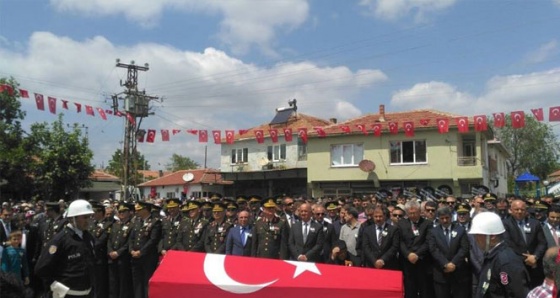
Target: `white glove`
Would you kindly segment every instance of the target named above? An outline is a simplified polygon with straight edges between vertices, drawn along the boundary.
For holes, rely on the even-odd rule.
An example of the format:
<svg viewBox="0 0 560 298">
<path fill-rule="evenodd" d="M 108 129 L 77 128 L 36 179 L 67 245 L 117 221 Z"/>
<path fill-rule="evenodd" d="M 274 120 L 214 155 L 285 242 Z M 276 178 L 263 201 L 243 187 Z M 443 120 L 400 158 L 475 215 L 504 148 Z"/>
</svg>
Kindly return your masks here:
<svg viewBox="0 0 560 298">
<path fill-rule="evenodd" d="M 69 290 L 69 287 L 68 287 L 61 283 L 56 281 L 54 281 L 50 286 L 50 288 L 53 293 L 53 298 L 64 298 Z"/>
</svg>

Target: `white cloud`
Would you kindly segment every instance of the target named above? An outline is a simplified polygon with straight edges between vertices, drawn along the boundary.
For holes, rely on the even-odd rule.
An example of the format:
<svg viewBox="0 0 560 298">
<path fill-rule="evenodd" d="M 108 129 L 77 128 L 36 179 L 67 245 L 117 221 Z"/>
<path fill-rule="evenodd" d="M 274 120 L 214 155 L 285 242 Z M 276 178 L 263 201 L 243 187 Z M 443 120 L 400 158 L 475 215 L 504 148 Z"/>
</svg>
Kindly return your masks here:
<svg viewBox="0 0 560 298">
<path fill-rule="evenodd" d="M 220 30 L 217 34 L 222 42 L 230 46 L 235 53 L 245 53 L 253 46 L 258 46 L 265 54 L 276 55 L 273 45 L 277 29 L 290 30 L 298 27 L 307 20 L 309 9 L 309 3 L 305 0 L 260 1 L 246 0 L 224 1 L 174 0 L 122 0 L 118 1 L 98 0 L 51 0 L 51 4 L 59 11 L 83 14 L 93 16 L 117 15 L 122 14 L 129 20 L 148 27 L 156 25 L 165 10 L 183 11 L 187 13 L 203 13 L 211 15 L 218 14 L 223 16 L 220 26 Z"/>
<path fill-rule="evenodd" d="M 424 22 L 433 14 L 446 10 L 455 4 L 457 0 L 360 0 L 359 5 L 367 7 L 370 12 L 377 18 L 385 20 L 393 21 L 410 16 L 413 16 L 415 22 Z"/>
<path fill-rule="evenodd" d="M 526 62 L 531 64 L 540 63 L 546 61 L 558 53 L 558 43 L 555 39 L 551 41 L 542 45 L 536 50 L 528 54 L 526 58 Z"/>
<path fill-rule="evenodd" d="M 474 98 L 468 94 L 458 91 L 455 87 L 446 83 L 433 81 L 426 83 L 419 83 L 415 85 L 410 89 L 397 91 L 393 96 L 391 101 L 393 105 L 399 108 L 408 110 L 417 109 L 434 109 L 444 111 L 460 110 L 469 104 Z"/>
</svg>

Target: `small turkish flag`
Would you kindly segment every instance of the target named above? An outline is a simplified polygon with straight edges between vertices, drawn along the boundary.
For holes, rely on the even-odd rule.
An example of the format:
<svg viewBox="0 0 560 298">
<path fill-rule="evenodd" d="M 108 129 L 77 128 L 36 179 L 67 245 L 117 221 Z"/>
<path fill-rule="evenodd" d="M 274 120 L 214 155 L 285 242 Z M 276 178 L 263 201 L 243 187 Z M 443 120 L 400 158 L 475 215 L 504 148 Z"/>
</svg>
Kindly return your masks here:
<svg viewBox="0 0 560 298">
<path fill-rule="evenodd" d="M 431 119 L 420 119 L 419 122 L 421 125 L 426 126 L 429 124 L 430 120 Z"/>
<path fill-rule="evenodd" d="M 69 110 L 68 109 L 68 101 L 66 100 L 61 100 L 63 109 Z"/>
<path fill-rule="evenodd" d="M 513 111 L 515 112 L 511 112 L 511 115 L 512 127 L 517 129 L 518 128 L 523 128 L 525 125 L 525 116 L 523 111 Z"/>
<path fill-rule="evenodd" d="M 74 103 L 76 107 L 76 111 L 77 113 L 81 113 L 81 111 L 82 105 L 79 103 Z"/>
<path fill-rule="evenodd" d="M 48 104 L 50 113 L 55 114 L 56 114 L 56 98 L 52 97 L 48 97 Z"/>
<path fill-rule="evenodd" d="M 188 129 L 185 131 L 190 134 L 196 135 L 198 134 L 198 130 Z"/>
<path fill-rule="evenodd" d="M 173 135 L 175 135 L 181 132 L 181 130 L 179 129 L 173 129 L 172 132 Z"/>
<path fill-rule="evenodd" d="M 373 127 L 373 135 L 378 137 L 381 136 L 382 129 L 382 125 L 379 123 L 375 123 L 377 124 L 373 124 L 372 129 Z"/>
<path fill-rule="evenodd" d="M 101 108 L 97 108 L 97 110 L 99 114 L 103 120 L 107 120 L 107 117 L 105 111 Z"/>
<path fill-rule="evenodd" d="M 200 130 L 199 132 L 198 130 L 199 142 L 204 143 L 208 142 L 208 139 L 207 130 Z"/>
<path fill-rule="evenodd" d="M 466 117 L 459 117 L 454 120 L 456 120 L 456 124 L 460 133 L 466 133 L 469 131 L 469 127 L 468 118 Z"/>
<path fill-rule="evenodd" d="M 238 130 L 239 134 L 239 135 L 243 135 L 247 133 L 249 130 L 247 129 L 240 129 Z"/>
<path fill-rule="evenodd" d="M 405 136 L 410 137 L 414 137 L 414 122 L 410 121 L 403 123 L 403 128 L 405 132 Z"/>
<path fill-rule="evenodd" d="M 302 140 L 304 144 L 306 144 L 308 139 L 307 130 L 307 128 L 298 128 L 298 135 Z"/>
<path fill-rule="evenodd" d="M 531 110 L 537 121 L 544 121 L 544 115 L 543 110 L 542 108 L 539 108 L 535 109 L 531 109 Z"/>
<path fill-rule="evenodd" d="M 255 130 L 254 133 L 257 143 L 260 144 L 264 143 L 264 133 L 262 129 L 258 129 L 260 130 Z"/>
<path fill-rule="evenodd" d="M 166 142 L 170 140 L 169 130 L 165 129 L 161 129 L 162 141 Z"/>
<path fill-rule="evenodd" d="M 273 143 L 277 143 L 278 141 L 278 130 L 276 129 L 270 129 L 269 132 L 271 139 Z"/>
<path fill-rule="evenodd" d="M 29 95 L 28 91 L 23 89 L 19 89 L 20 96 L 23 98 L 29 98 Z"/>
<path fill-rule="evenodd" d="M 342 125 L 338 127 L 345 133 L 349 133 L 351 132 L 351 128 L 347 125 Z"/>
<path fill-rule="evenodd" d="M 221 131 L 219 130 L 213 130 L 212 132 L 215 145 L 216 144 L 221 144 Z"/>
<path fill-rule="evenodd" d="M 438 125 L 438 130 L 440 134 L 447 133 L 449 129 L 449 119 L 445 118 L 441 118 L 436 120 Z"/>
<path fill-rule="evenodd" d="M 549 122 L 555 122 L 560 121 L 560 106 L 555 106 L 557 107 L 550 107 L 549 112 Z"/>
<path fill-rule="evenodd" d="M 317 133 L 319 137 L 323 138 L 326 137 L 326 133 L 322 127 L 314 127 L 314 129 Z"/>
<path fill-rule="evenodd" d="M 127 112 L 126 115 L 127 120 L 133 125 L 137 124 L 135 123 L 135 119 L 132 115 L 132 114 Z"/>
<path fill-rule="evenodd" d="M 392 134 L 398 134 L 398 123 L 396 122 L 389 122 L 388 126 L 389 128 L 389 132 Z"/>
<path fill-rule="evenodd" d="M 37 109 L 40 110 L 44 111 L 45 109 L 44 103 L 44 99 L 43 95 L 35 93 L 35 97 Z"/>
<path fill-rule="evenodd" d="M 234 130 L 227 130 L 225 131 L 226 137 L 226 143 L 229 144 L 234 144 L 234 140 L 235 132 Z"/>
<path fill-rule="evenodd" d="M 474 125 L 475 131 L 479 132 L 482 131 L 486 131 L 487 129 L 487 119 L 486 115 L 476 115 L 478 116 L 474 116 Z"/>
<path fill-rule="evenodd" d="M 368 133 L 366 126 L 367 125 L 361 124 L 357 124 L 356 126 L 358 129 L 359 130 L 365 135 L 369 134 Z"/>
<path fill-rule="evenodd" d="M 284 137 L 286 142 L 291 142 L 293 138 L 293 135 L 292 128 L 285 128 L 283 129 L 284 133 Z"/>
<path fill-rule="evenodd" d="M 115 113 L 115 116 L 122 117 L 123 115 L 123 113 L 122 112 L 117 110 Z"/>
<path fill-rule="evenodd" d="M 13 92 L 14 90 L 12 86 L 8 84 L 1 84 L 0 87 L 0 93 L 4 92 L 5 90 L 8 94 L 9 95 L 13 95 Z"/>
<path fill-rule="evenodd" d="M 86 110 L 86 114 L 89 115 L 94 116 L 94 111 L 92 106 L 87 105 L 85 106 Z"/>
<path fill-rule="evenodd" d="M 105 113 L 109 115 L 113 115 L 113 110 L 107 109 L 106 108 Z"/>
<path fill-rule="evenodd" d="M 155 139 L 156 131 L 152 129 L 148 129 L 147 131 L 147 135 L 146 142 L 150 143 L 154 143 Z"/>
<path fill-rule="evenodd" d="M 137 136 L 137 140 L 139 143 L 143 143 L 145 138 L 146 133 L 141 133 L 143 134 L 138 134 Z"/>
<path fill-rule="evenodd" d="M 505 116 L 503 112 L 499 112 L 501 113 L 495 113 L 493 114 L 494 120 L 494 127 L 499 128 L 500 128 L 504 127 L 505 123 Z"/>
</svg>

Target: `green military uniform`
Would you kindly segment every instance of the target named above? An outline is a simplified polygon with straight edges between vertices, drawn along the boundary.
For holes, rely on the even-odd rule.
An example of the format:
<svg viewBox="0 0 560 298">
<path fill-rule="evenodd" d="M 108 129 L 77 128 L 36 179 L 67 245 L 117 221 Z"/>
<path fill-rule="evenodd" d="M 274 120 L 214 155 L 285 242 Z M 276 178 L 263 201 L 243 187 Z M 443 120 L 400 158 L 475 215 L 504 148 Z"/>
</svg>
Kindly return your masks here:
<svg viewBox="0 0 560 298">
<path fill-rule="evenodd" d="M 184 216 L 179 225 L 177 231 L 177 237 L 173 249 L 181 250 L 186 251 L 197 251 L 201 252 L 204 250 L 204 246 L 202 242 L 202 238 L 208 225 L 208 220 L 200 215 L 194 219 Z M 195 201 L 190 201 L 182 207 L 181 211 L 184 212 L 189 212 L 189 211 L 200 207 L 200 203 Z"/>
<path fill-rule="evenodd" d="M 276 215 L 270 220 L 264 217 L 258 219 L 253 227 L 252 248 L 251 256 L 256 257 L 278 259 L 288 259 L 288 248 L 287 250 L 289 231 L 289 227 L 287 222 Z M 264 207 L 268 208 L 277 207 L 274 202 L 269 200 L 263 204 Z"/>
<path fill-rule="evenodd" d="M 162 220 L 162 238 L 158 246 L 158 252 L 161 254 L 162 251 L 166 251 L 172 249 L 174 246 L 176 241 L 178 228 L 182 219 L 181 213 L 179 213 L 174 217 L 172 218 L 168 216 Z M 178 208 L 180 205 L 180 201 L 177 199 L 168 199 L 167 202 L 167 208 Z"/>
<path fill-rule="evenodd" d="M 204 251 L 208 253 L 212 253 L 225 254 L 225 245 L 227 234 L 233 225 L 227 221 L 225 217 L 220 221 L 214 221 L 209 224 L 205 232 L 204 238 Z M 211 211 L 216 212 L 223 212 L 225 208 L 225 205 L 221 203 L 216 203 Z"/>
<path fill-rule="evenodd" d="M 96 297 L 108 297 L 109 280 L 108 277 L 108 258 L 107 253 L 109 236 L 111 231 L 111 226 L 113 222 L 113 218 L 106 218 L 104 216 L 102 220 L 91 220 L 88 230 L 95 240 L 94 246 L 95 258 L 94 274 L 95 274 L 94 292 Z M 103 206 L 96 202 L 92 202 L 91 204 L 95 212 L 100 212 L 104 215 L 105 210 Z"/>
<path fill-rule="evenodd" d="M 109 285 L 109 298 L 128 298 L 133 297 L 132 285 L 131 268 L 130 266 L 131 258 L 128 248 L 128 244 L 129 236 L 133 226 L 133 222 L 130 218 L 127 222 L 114 222 L 111 228 L 111 231 L 107 245 L 107 249 L 108 253 L 115 252 L 119 255 L 116 259 L 108 258 L 109 274 L 109 280 L 111 281 Z M 118 208 L 118 212 L 126 211 L 130 211 L 134 208 L 129 204 L 121 203 Z"/>
</svg>

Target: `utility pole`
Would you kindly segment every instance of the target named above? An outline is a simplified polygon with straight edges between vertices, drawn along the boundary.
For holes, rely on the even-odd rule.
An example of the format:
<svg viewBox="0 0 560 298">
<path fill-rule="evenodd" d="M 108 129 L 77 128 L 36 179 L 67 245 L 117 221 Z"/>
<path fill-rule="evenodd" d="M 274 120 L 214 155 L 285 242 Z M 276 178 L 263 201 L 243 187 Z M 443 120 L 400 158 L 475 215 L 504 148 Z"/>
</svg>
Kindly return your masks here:
<svg viewBox="0 0 560 298">
<path fill-rule="evenodd" d="M 131 198 L 132 190 L 137 186 L 137 174 L 138 166 L 135 161 L 137 160 L 137 139 L 144 137 L 145 131 L 140 129 L 140 125 L 143 118 L 147 117 L 151 114 L 149 111 L 149 102 L 152 100 L 158 100 L 158 97 L 146 95 L 146 91 L 138 91 L 138 71 L 149 71 L 149 66 L 147 63 L 142 66 L 135 65 L 134 60 L 128 64 L 120 63 L 120 59 L 116 59 L 116 67 L 127 68 L 127 80 L 123 83 L 122 81 L 119 83 L 127 89 L 123 92 L 112 96 L 114 114 L 124 116 L 125 119 L 122 166 L 123 172 L 122 178 L 123 190 L 123 200 L 127 200 Z M 122 111 L 119 108 L 119 100 L 123 100 Z M 124 97 L 119 97 L 119 95 L 124 95 Z"/>
</svg>

